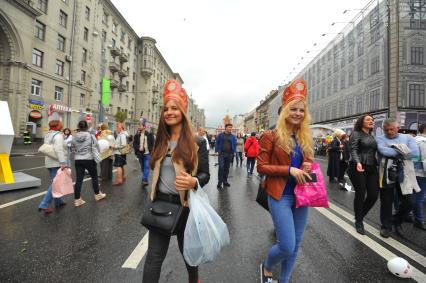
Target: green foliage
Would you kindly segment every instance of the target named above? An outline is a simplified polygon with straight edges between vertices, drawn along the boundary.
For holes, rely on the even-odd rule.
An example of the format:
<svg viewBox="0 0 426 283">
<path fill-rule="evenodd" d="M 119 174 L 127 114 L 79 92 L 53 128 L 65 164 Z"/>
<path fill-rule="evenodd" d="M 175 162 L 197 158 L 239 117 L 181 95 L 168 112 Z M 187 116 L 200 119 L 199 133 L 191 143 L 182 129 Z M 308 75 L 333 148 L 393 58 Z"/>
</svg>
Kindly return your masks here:
<svg viewBox="0 0 426 283">
<path fill-rule="evenodd" d="M 124 122 L 127 118 L 127 112 L 122 111 L 118 111 L 115 115 L 116 122 L 119 122 L 124 123 Z"/>
</svg>

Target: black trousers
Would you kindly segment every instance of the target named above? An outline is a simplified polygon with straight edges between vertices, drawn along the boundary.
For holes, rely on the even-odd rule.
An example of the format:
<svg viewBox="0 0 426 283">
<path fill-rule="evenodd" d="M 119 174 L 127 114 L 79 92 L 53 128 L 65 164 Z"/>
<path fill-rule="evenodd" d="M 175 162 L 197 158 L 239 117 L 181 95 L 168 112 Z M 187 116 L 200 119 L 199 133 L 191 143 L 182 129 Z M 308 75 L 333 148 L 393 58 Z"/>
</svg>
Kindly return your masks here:
<svg viewBox="0 0 426 283">
<path fill-rule="evenodd" d="M 99 185 L 97 171 L 97 165 L 95 161 L 93 160 L 75 160 L 76 178 L 76 182 L 74 188 L 74 197 L 75 199 L 79 199 L 83 180 L 85 171 L 87 168 L 87 170 L 91 176 L 93 189 L 96 195 L 97 194 L 99 193 Z"/>
<path fill-rule="evenodd" d="M 101 170 L 101 175 L 102 181 L 108 180 L 112 180 L 113 161 L 111 157 L 106 157 L 108 158 L 103 159 L 100 164 Z"/>
<path fill-rule="evenodd" d="M 394 183 L 396 184 L 390 186 L 384 187 L 380 189 L 380 213 L 381 227 L 390 230 L 392 229 L 392 224 L 394 223 L 400 226 L 404 221 L 406 217 L 412 209 L 412 195 L 402 195 L 401 189 L 399 183 Z M 399 207 L 395 215 L 392 215 L 394 198 L 395 194 L 397 194 L 399 198 Z"/>
<path fill-rule="evenodd" d="M 355 190 L 354 207 L 355 218 L 356 222 L 362 222 L 365 216 L 374 205 L 377 200 L 379 193 L 379 181 L 377 167 L 375 166 L 371 166 L 363 165 L 365 172 L 358 172 L 356 169 L 356 163 L 350 161 L 348 174 L 351 181 L 353 185 Z"/>
<path fill-rule="evenodd" d="M 166 236 L 162 234 L 158 233 L 154 231 L 150 231 L 149 234 L 148 247 L 146 259 L 143 272 L 143 277 L 142 282 L 151 283 L 155 283 L 159 282 L 161 271 L 162 264 L 166 256 L 170 242 L 171 236 Z M 186 267 L 189 277 L 189 283 L 198 283 L 198 267 L 193 267 L 188 265 L 185 260 Z M 184 233 L 185 225 L 177 232 L 177 238 L 179 249 L 183 258 Z M 189 213 L 189 209 L 185 216 L 187 218 Z"/>
<path fill-rule="evenodd" d="M 340 181 L 344 181 L 344 176 L 348 167 L 348 162 L 343 160 L 340 161 L 339 173 L 338 180 Z"/>
</svg>

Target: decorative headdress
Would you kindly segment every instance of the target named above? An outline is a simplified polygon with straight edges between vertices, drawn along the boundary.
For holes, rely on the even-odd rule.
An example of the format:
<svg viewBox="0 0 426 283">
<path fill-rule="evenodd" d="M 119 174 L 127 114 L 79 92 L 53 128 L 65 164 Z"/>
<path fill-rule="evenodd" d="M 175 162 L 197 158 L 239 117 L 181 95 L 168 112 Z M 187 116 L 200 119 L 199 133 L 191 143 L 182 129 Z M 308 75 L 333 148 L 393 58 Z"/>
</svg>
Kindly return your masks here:
<svg viewBox="0 0 426 283">
<path fill-rule="evenodd" d="M 188 97 L 185 90 L 180 84 L 177 80 L 168 80 L 165 84 L 163 94 L 163 101 L 164 105 L 166 105 L 168 101 L 173 100 L 179 104 L 186 114 L 188 107 Z"/>
<path fill-rule="evenodd" d="M 283 94 L 282 101 L 282 105 L 287 105 L 289 102 L 294 100 L 305 101 L 307 92 L 307 85 L 304 79 L 303 78 L 299 78 L 292 82 L 285 90 Z"/>
</svg>

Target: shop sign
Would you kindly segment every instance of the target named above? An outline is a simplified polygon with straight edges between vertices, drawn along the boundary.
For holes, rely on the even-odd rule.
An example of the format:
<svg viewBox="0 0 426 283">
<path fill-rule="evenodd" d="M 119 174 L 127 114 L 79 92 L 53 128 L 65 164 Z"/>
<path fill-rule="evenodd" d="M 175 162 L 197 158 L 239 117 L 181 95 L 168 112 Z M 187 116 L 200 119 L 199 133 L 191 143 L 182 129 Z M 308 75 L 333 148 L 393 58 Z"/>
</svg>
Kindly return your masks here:
<svg viewBox="0 0 426 283">
<path fill-rule="evenodd" d="M 62 105 L 54 104 L 52 106 L 52 111 L 61 112 L 72 112 L 72 109 L 70 107 Z"/>
<path fill-rule="evenodd" d="M 29 105 L 28 103 L 28 108 L 30 109 L 39 110 L 43 110 L 44 108 L 44 102 L 42 101 L 32 99 L 28 99 Z"/>
<path fill-rule="evenodd" d="M 39 119 L 43 116 L 42 115 L 39 111 L 35 110 L 34 110 L 30 112 L 29 115 L 30 117 L 35 119 Z"/>
</svg>

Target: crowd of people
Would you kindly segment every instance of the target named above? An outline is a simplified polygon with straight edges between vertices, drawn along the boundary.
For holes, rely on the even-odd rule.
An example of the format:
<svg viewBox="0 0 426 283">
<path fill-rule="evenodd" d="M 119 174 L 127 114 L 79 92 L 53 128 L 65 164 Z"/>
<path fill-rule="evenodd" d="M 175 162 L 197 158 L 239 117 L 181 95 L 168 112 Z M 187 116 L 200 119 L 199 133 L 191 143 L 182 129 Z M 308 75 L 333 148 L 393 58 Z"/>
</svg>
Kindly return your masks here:
<svg viewBox="0 0 426 283">
<path fill-rule="evenodd" d="M 233 134 L 233 124 L 226 123 L 224 132 L 212 137 L 201 127 L 195 135 L 187 114 L 188 98 L 184 90 L 176 80 L 167 80 L 163 95 L 163 109 L 156 136 L 147 129 L 146 120 L 142 119 L 132 142 L 132 147 L 141 167 L 141 185 L 145 188 L 150 183 L 150 202 L 158 200 L 183 207 L 183 211 L 172 234 L 161 233 L 156 230 L 150 230 L 147 254 L 143 272 L 143 282 L 159 282 L 161 267 L 167 253 L 171 236 L 176 235 L 180 252 L 183 253 L 185 225 L 189 215 L 188 191 L 204 187 L 210 181 L 209 152 L 215 152 L 218 160 L 218 179 L 217 188 L 220 192 L 231 185 L 228 180 L 230 168 L 235 161 L 236 168 L 242 168 L 245 158 L 247 178 L 252 177 L 257 161 L 257 172 L 264 180 L 268 205 L 277 239 L 260 263 L 260 279 L 262 283 L 272 283 L 274 265 L 280 265 L 279 282 L 289 282 L 308 220 L 308 207 L 295 207 L 295 189 L 297 185 L 312 181 L 311 166 L 314 159 L 314 143 L 310 128 L 311 119 L 307 104 L 307 84 L 302 78 L 291 83 L 284 92 L 276 128 L 260 134 L 254 132 L 249 135 L 241 133 Z M 371 115 L 362 115 L 356 122 L 351 136 L 339 129 L 335 130 L 332 141 L 327 145 L 328 164 L 327 173 L 330 183 L 345 183 L 346 172 L 355 190 L 354 204 L 355 230 L 364 236 L 364 219 L 380 196 L 381 237 L 388 238 L 393 228 L 397 234 L 403 235 L 403 224 L 412 212 L 414 227 L 425 230 L 423 210 L 426 188 L 426 124 L 420 125 L 418 137 L 398 133 L 399 125 L 395 119 L 386 119 L 383 123 L 384 136 L 373 136 L 374 120 Z M 122 123 L 116 123 L 115 133 L 105 124 L 100 125 L 99 131 L 94 131 L 86 121 L 79 121 L 76 134 L 68 129 L 62 130 L 61 119 L 53 114 L 49 119 L 50 130 L 45 137 L 45 143 L 52 144 L 57 158 L 46 157 L 45 163 L 53 180 L 58 170 L 70 167 L 73 159 L 77 178 L 74 189 L 74 203 L 77 208 L 86 202 L 81 198 L 81 187 L 85 171 L 91 175 L 95 201 L 100 201 L 107 196 L 99 188 L 97 163 L 100 163 L 102 181 L 112 180 L 112 167 L 116 168 L 115 181 L 111 184 L 118 187 L 126 182 L 125 169 L 129 147 L 128 135 Z M 51 213 L 52 192 L 50 186 L 38 209 L 47 214 Z M 198 267 L 189 265 L 185 262 L 190 283 L 199 283 Z M 62 198 L 54 198 L 55 206 L 60 209 L 66 204 Z M 107 143 L 106 149 L 100 147 Z"/>
</svg>

